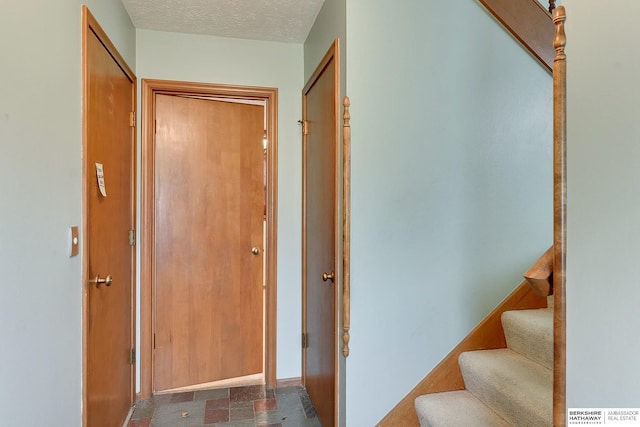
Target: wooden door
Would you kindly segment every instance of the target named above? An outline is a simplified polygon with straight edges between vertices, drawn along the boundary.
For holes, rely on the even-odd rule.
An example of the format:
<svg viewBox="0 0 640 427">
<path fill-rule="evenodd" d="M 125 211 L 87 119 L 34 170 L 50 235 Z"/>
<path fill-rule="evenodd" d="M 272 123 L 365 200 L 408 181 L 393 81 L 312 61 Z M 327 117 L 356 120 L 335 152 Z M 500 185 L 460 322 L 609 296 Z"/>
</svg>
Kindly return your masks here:
<svg viewBox="0 0 640 427">
<path fill-rule="evenodd" d="M 135 250 L 129 239 L 135 223 L 135 134 L 131 115 L 135 107 L 135 78 L 106 36 L 85 8 L 85 36 L 84 40 L 85 76 L 84 110 L 85 116 L 84 192 L 85 206 L 85 302 L 85 425 L 92 427 L 114 427 L 122 425 L 134 400 L 134 367 L 132 363 L 132 352 L 134 339 L 133 306 L 133 289 L 135 258 Z M 96 164 L 102 165 L 104 185 L 101 191 L 98 181 Z"/>
<path fill-rule="evenodd" d="M 304 382 L 324 427 L 334 426 L 336 413 L 337 359 L 337 295 L 336 260 L 337 224 L 337 179 L 338 121 L 338 90 L 337 43 L 334 43 L 303 91 L 303 123 L 304 129 L 303 170 L 303 332 L 306 338 L 306 347 L 303 351 L 303 370 Z"/>
<path fill-rule="evenodd" d="M 155 99 L 156 131 L 155 139 L 154 274 L 155 313 L 154 390 L 158 391 L 263 373 L 263 232 L 265 205 L 264 153 L 264 106 L 158 94 Z"/>
</svg>

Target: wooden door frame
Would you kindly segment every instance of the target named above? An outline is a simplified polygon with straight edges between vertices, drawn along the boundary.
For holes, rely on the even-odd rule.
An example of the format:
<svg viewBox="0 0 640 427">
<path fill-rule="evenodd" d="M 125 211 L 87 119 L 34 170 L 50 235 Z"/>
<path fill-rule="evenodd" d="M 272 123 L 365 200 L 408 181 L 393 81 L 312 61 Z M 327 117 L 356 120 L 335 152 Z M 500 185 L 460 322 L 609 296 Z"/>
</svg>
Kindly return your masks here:
<svg viewBox="0 0 640 427">
<path fill-rule="evenodd" d="M 336 114 L 336 126 L 334 132 L 335 180 L 334 217 L 334 258 L 333 262 L 335 275 L 334 298 L 334 358 L 334 425 L 339 425 L 340 384 L 339 369 L 340 362 L 339 357 L 340 316 L 339 291 L 343 276 L 340 266 L 340 232 L 339 228 L 340 194 L 341 175 L 340 170 L 340 92 L 339 39 L 335 39 L 311 76 L 302 91 L 303 120 L 306 120 L 306 105 L 305 96 L 331 61 L 334 60 L 334 106 Z M 307 225 L 306 221 L 307 211 L 307 160 L 306 135 L 303 130 L 302 167 L 302 330 L 303 334 L 307 333 L 307 240 Z M 306 351 L 303 347 L 302 356 L 302 382 L 306 385 Z"/>
<path fill-rule="evenodd" d="M 89 200 L 87 182 L 87 175 L 91 169 L 87 162 L 88 143 L 89 77 L 89 39 L 92 33 L 97 37 L 119 67 L 132 83 L 132 104 L 131 108 L 134 113 L 137 103 L 137 81 L 136 77 L 89 9 L 83 4 L 82 9 L 82 126 L 82 216 L 81 250 L 82 304 L 82 425 L 87 426 L 88 418 L 87 409 L 88 405 L 87 396 L 87 363 L 88 341 L 88 291 L 87 287 L 89 270 L 89 251 L 88 216 Z M 131 349 L 135 348 L 136 332 L 136 251 L 132 248 L 131 256 Z M 135 127 L 131 127 L 132 149 L 132 199 L 131 208 L 132 224 L 136 224 L 136 134 Z M 136 365 L 131 364 L 131 399 L 133 404 L 135 393 Z"/>
<path fill-rule="evenodd" d="M 266 206 L 267 212 L 266 227 L 265 276 L 266 280 L 265 305 L 264 375 L 266 384 L 271 387 L 276 387 L 277 257 L 277 116 L 278 89 L 274 88 L 214 84 L 164 80 L 142 79 L 142 96 L 141 203 L 141 230 L 140 321 L 141 331 L 140 336 L 141 378 L 140 395 L 142 399 L 149 398 L 154 391 L 153 376 L 153 291 L 154 271 L 153 267 L 154 251 L 155 181 L 154 154 L 155 94 L 199 96 L 233 99 L 264 100 L 267 119 L 267 183 Z"/>
</svg>

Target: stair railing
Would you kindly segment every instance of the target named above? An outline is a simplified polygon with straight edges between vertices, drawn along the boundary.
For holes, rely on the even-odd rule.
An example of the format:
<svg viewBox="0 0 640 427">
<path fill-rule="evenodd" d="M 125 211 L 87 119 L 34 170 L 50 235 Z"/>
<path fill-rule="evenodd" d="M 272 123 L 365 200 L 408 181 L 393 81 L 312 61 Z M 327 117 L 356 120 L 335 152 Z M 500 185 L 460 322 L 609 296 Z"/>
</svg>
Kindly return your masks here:
<svg viewBox="0 0 640 427">
<path fill-rule="evenodd" d="M 342 351 L 345 358 L 349 356 L 350 351 L 349 347 L 350 335 L 350 272 L 351 210 L 351 151 L 350 100 L 346 95 L 343 101 L 343 210 L 343 269 L 342 271 L 343 283 L 342 309 L 343 347 Z"/>
<path fill-rule="evenodd" d="M 537 295 L 542 296 L 549 296 L 553 294 L 553 260 L 554 252 L 552 246 L 544 253 L 524 275 L 524 278 Z"/>
<path fill-rule="evenodd" d="M 565 50 L 566 40 L 564 25 L 566 18 L 564 6 L 559 6 L 554 10 L 553 21 L 555 28 L 555 36 L 553 45 L 556 53 L 554 58 L 553 79 L 554 117 L 553 121 L 554 149 L 554 234 L 553 275 L 554 297 L 554 366 L 553 373 L 554 377 L 553 390 L 553 426 L 558 427 L 564 427 L 566 423 L 566 297 L 565 287 L 566 277 L 566 205 L 567 201 L 566 160 L 566 58 Z"/>
</svg>

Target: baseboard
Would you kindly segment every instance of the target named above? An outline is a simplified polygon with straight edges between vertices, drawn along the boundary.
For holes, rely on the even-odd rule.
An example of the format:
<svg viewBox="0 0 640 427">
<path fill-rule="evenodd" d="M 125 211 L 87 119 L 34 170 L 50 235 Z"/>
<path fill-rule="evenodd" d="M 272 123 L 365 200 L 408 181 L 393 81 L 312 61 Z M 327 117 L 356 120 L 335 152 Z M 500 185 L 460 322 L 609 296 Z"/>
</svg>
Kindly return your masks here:
<svg viewBox="0 0 640 427">
<path fill-rule="evenodd" d="M 122 426 L 123 427 L 128 427 L 133 414 L 135 408 L 135 404 L 131 406 L 127 416 Z"/>
<path fill-rule="evenodd" d="M 297 386 L 301 386 L 302 382 L 301 377 L 292 377 L 294 378 L 289 378 L 277 379 L 276 383 L 276 387 L 279 388 Z"/>
<path fill-rule="evenodd" d="M 506 348 L 506 342 L 500 316 L 504 311 L 511 310 L 543 308 L 547 306 L 547 299 L 536 294 L 525 280 L 509 295 L 456 347 L 378 423 L 376 427 L 420 427 L 413 403 L 417 397 L 424 394 L 465 389 L 464 382 L 458 363 L 458 356 L 465 351 L 501 348 Z"/>
</svg>

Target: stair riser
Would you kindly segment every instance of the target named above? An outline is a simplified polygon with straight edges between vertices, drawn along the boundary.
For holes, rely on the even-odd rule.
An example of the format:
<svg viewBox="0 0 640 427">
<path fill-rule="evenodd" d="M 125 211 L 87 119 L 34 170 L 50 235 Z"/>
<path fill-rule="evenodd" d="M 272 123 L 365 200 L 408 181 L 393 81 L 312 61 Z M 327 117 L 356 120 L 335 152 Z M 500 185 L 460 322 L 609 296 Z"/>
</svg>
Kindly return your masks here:
<svg viewBox="0 0 640 427">
<path fill-rule="evenodd" d="M 552 369 L 553 365 L 553 312 L 549 309 L 542 309 L 540 310 L 529 310 L 518 312 L 511 311 L 503 313 L 502 318 L 502 322 L 507 344 L 509 348 L 540 364 L 548 369 Z"/>
<path fill-rule="evenodd" d="M 507 349 L 463 353 L 460 357 L 460 366 L 465 382 L 466 388 L 476 397 L 512 425 L 520 427 L 539 427 L 552 425 L 552 375 L 551 371 Z"/>
<path fill-rule="evenodd" d="M 508 423 L 502 419 L 466 390 L 449 392 L 435 393 L 418 397 L 415 402 L 415 407 L 421 427 L 460 427 L 464 426 L 483 427 L 510 427 Z"/>
</svg>

